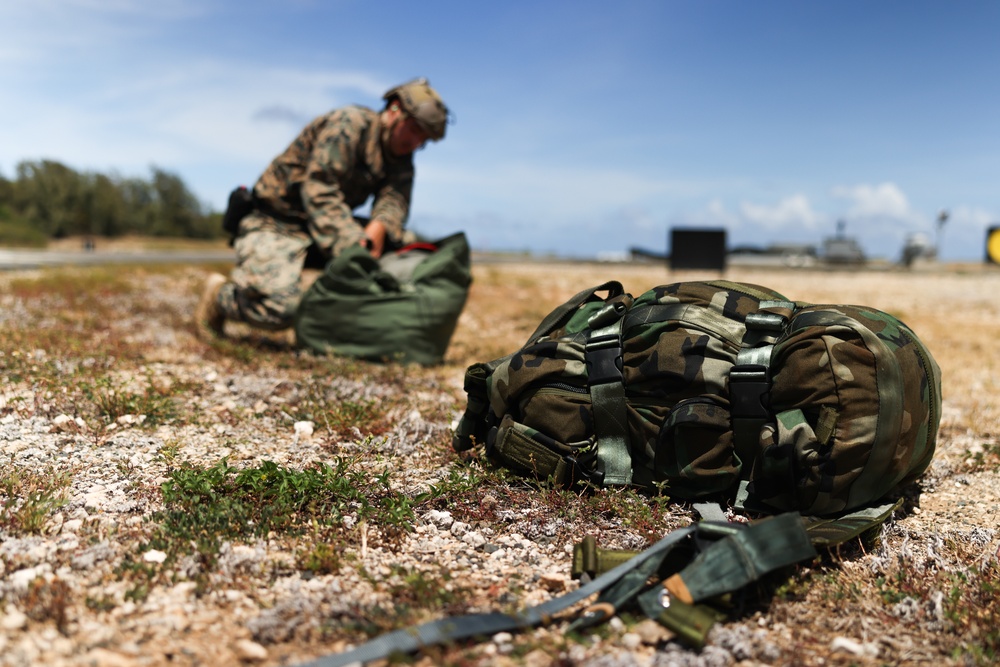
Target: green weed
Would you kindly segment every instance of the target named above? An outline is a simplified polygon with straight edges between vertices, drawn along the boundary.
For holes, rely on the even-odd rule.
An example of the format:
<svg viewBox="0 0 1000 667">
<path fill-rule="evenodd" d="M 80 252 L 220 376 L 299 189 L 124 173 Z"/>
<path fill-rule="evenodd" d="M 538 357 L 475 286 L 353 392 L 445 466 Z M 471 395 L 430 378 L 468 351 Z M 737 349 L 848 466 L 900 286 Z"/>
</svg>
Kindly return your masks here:
<svg viewBox="0 0 1000 667">
<path fill-rule="evenodd" d="M 177 411 L 171 396 L 158 390 L 150 382 L 140 394 L 118 387 L 108 377 L 103 377 L 83 387 L 83 393 L 95 405 L 98 415 L 111 423 L 124 415 L 145 416 L 144 426 L 153 426 L 167 422 L 176 417 Z"/>
<path fill-rule="evenodd" d="M 981 448 L 970 456 L 966 461 L 966 467 L 969 472 L 975 472 L 992 471 L 1000 469 L 1000 442 L 984 443 Z"/>
<path fill-rule="evenodd" d="M 0 526 L 12 533 L 38 534 L 42 532 L 50 515 L 67 503 L 66 490 L 71 480 L 69 474 L 51 471 L 40 473 L 17 469 L 12 460 L 0 470 Z"/>
<path fill-rule="evenodd" d="M 168 464 L 173 463 L 179 455 L 181 447 L 179 442 L 170 440 L 164 443 L 157 452 L 162 459 L 162 460 Z"/>
<path fill-rule="evenodd" d="M 225 460 L 209 468 L 183 468 L 172 472 L 168 481 L 162 487 L 165 509 L 153 517 L 160 525 L 152 545 L 169 553 L 184 550 L 193 542 L 201 554 L 211 559 L 223 540 L 245 540 L 280 535 L 298 536 L 311 529 L 342 529 L 345 516 L 352 516 L 377 528 L 388 537 L 410 530 L 414 519 L 413 500 L 391 489 L 390 474 L 387 470 L 377 474 L 352 468 L 346 459 L 337 459 L 332 466 L 324 463 L 302 470 L 294 470 L 266 460 L 255 467 L 239 469 L 229 466 Z"/>
<path fill-rule="evenodd" d="M 298 550 L 296 554 L 296 566 L 301 570 L 321 575 L 335 573 L 340 569 L 341 563 L 340 551 L 336 546 L 326 542 L 318 542 L 310 548 Z"/>
</svg>

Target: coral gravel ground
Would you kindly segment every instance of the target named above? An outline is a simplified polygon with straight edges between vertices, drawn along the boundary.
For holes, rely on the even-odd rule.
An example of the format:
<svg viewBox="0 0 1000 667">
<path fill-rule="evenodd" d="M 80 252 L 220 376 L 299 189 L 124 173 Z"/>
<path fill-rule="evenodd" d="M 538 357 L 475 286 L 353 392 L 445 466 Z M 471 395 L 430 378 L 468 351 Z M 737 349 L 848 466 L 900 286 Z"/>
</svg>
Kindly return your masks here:
<svg viewBox="0 0 1000 667">
<path fill-rule="evenodd" d="M 531 486 L 489 468 L 478 456 L 464 461 L 450 450 L 451 425 L 463 407 L 462 375 L 466 366 L 515 350 L 549 309 L 584 287 L 618 278 L 634 295 L 656 284 L 720 275 L 670 272 L 656 265 L 509 262 L 475 264 L 472 292 L 444 365 L 432 369 L 301 355 L 282 334 L 262 335 L 230 325 L 228 340 L 206 345 L 195 338 L 190 320 L 205 267 L 54 269 L 0 275 L 0 665 L 292 665 L 345 649 L 382 632 L 443 616 L 530 606 L 577 587 L 569 575 L 571 545 L 589 533 L 604 547 L 637 549 L 694 519 L 689 506 L 622 490 L 583 495 Z M 756 665 L 991 664 L 1000 652 L 1000 618 L 997 527 L 1000 510 L 1000 358 L 994 348 L 1000 324 L 1000 273 L 979 267 L 930 267 L 908 271 L 794 271 L 731 267 L 725 278 L 766 285 L 798 300 L 863 304 L 886 310 L 906 321 L 930 347 L 944 372 L 944 411 L 937 455 L 927 474 L 905 492 L 903 508 L 876 540 L 848 545 L 750 591 L 700 652 L 686 649 L 655 623 L 626 615 L 582 636 L 564 634 L 562 621 L 534 631 L 430 650 L 412 659 L 425 665 Z"/>
</svg>

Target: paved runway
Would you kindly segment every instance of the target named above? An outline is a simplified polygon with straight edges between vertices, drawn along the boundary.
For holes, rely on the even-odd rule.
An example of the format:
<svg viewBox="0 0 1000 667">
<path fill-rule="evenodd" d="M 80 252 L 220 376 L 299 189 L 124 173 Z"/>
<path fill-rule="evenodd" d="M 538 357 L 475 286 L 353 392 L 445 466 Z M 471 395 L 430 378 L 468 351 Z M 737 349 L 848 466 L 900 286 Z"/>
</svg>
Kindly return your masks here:
<svg viewBox="0 0 1000 667">
<path fill-rule="evenodd" d="M 233 251 L 155 251 L 131 252 L 83 251 L 73 252 L 0 248 L 0 270 L 28 269 L 64 265 L 146 264 L 161 263 L 200 263 L 233 261 L 234 257 Z"/>
</svg>

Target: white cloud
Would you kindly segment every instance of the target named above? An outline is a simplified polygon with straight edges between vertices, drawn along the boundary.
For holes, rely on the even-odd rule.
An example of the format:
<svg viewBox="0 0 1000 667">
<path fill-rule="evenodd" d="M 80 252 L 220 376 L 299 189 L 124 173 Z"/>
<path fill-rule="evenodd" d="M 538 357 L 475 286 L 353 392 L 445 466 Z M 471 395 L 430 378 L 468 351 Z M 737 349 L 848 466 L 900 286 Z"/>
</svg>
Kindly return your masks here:
<svg viewBox="0 0 1000 667">
<path fill-rule="evenodd" d="M 71 105 L 60 104 L 43 91 L 23 90 L 19 106 L 0 107 L 0 124 L 9 130 L 3 151 L 11 159 L 55 158 L 81 169 L 132 169 L 152 164 L 178 164 L 251 161 L 258 172 L 282 149 L 307 120 L 329 109 L 365 96 L 377 99 L 390 84 L 360 71 L 306 71 L 275 68 L 254 70 L 226 62 L 175 62 L 150 72 L 139 81 L 120 76 L 108 77 L 100 86 L 76 96 Z M 267 117 L 267 112 L 279 107 L 298 117 L 294 123 L 285 118 Z"/>
<path fill-rule="evenodd" d="M 900 188 L 895 183 L 888 182 L 875 185 L 837 186 L 832 189 L 832 195 L 838 198 L 847 199 L 850 203 L 847 212 L 847 217 L 868 219 L 873 218 L 890 218 L 902 221 L 909 221 L 914 219 L 915 215 L 911 208 L 907 198 Z"/>
<path fill-rule="evenodd" d="M 764 205 L 747 202 L 741 203 L 740 208 L 741 215 L 747 223 L 772 230 L 793 226 L 809 229 L 816 229 L 825 218 L 813 210 L 807 197 L 802 194 L 796 194 L 785 198 L 772 205 Z"/>
</svg>

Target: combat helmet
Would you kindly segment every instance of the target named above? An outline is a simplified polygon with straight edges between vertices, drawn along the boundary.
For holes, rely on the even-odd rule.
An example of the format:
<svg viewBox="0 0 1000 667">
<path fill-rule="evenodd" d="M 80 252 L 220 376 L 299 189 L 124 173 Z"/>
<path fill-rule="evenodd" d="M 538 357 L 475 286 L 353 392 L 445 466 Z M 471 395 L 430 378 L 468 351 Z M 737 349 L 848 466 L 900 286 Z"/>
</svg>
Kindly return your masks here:
<svg viewBox="0 0 1000 667">
<path fill-rule="evenodd" d="M 437 141 L 443 138 L 449 115 L 449 111 L 438 94 L 430 85 L 426 78 L 421 77 L 395 87 L 387 91 L 383 96 L 384 100 L 398 99 L 404 111 L 410 116 L 415 119 L 431 140 Z"/>
</svg>

